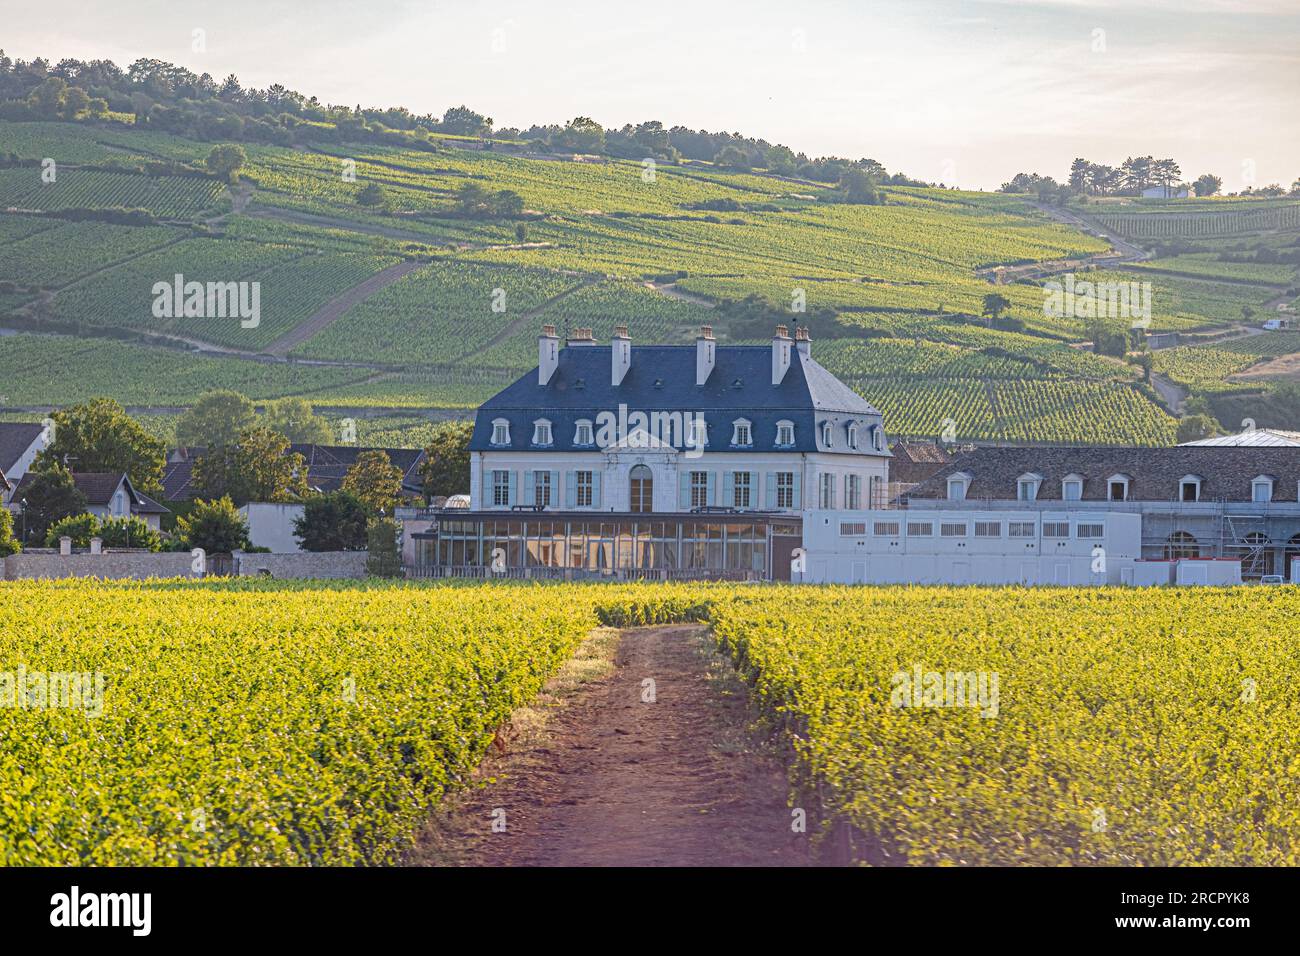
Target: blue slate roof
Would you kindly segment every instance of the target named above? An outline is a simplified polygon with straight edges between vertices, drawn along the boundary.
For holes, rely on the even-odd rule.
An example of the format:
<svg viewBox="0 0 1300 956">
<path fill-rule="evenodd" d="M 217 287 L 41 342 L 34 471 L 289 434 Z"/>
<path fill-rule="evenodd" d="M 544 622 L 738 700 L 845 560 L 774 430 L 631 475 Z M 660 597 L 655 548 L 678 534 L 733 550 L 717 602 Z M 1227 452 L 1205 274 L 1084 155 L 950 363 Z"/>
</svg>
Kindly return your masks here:
<svg viewBox="0 0 1300 956">
<path fill-rule="evenodd" d="M 868 427 L 883 427 L 880 412 L 819 364 L 792 348 L 792 364 L 778 387 L 771 384 L 771 346 L 715 346 L 715 367 L 704 386 L 696 386 L 696 346 L 633 345 L 631 365 L 620 385 L 611 386 L 611 347 L 591 345 L 565 347 L 559 353 L 557 369 L 546 386 L 539 385 L 535 368 L 483 404 L 477 412 L 470 448 L 475 451 L 505 450 L 491 443 L 493 421 L 502 418 L 510 422 L 511 451 L 591 451 L 591 446 L 574 446 L 575 423 L 582 418 L 594 421 L 601 411 L 617 414 L 621 403 L 631 411 L 701 413 L 708 425 L 709 440 L 705 451 L 826 451 L 869 455 Z M 752 422 L 753 447 L 731 448 L 732 423 L 740 417 Z M 543 418 L 552 422 L 553 444 L 544 448 L 532 446 L 533 421 Z M 794 422 L 795 445 L 775 446 L 777 421 Z M 832 448 L 821 448 L 820 424 L 827 420 L 837 427 Z M 848 449 L 844 430 L 853 421 L 860 429 L 859 450 Z"/>
</svg>

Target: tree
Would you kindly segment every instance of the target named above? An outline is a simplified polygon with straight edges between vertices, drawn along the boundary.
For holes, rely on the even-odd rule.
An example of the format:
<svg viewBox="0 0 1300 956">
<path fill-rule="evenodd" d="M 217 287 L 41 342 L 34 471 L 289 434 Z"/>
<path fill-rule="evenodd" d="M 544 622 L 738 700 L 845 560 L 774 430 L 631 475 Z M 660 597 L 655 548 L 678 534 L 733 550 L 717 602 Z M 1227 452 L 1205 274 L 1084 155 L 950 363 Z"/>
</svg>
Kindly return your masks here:
<svg viewBox="0 0 1300 956">
<path fill-rule="evenodd" d="M 1090 174 L 1093 164 L 1082 158 L 1076 158 L 1071 164 L 1068 185 L 1077 192 L 1085 192 L 1089 185 Z"/>
<path fill-rule="evenodd" d="M 208 554 L 227 554 L 247 546 L 248 526 L 229 496 L 210 501 L 197 500 L 189 516 L 181 515 L 177 517 L 177 532 L 186 548 L 201 548 Z"/>
<path fill-rule="evenodd" d="M 399 577 L 402 571 L 399 539 L 400 529 L 398 522 L 391 518 L 386 517 L 370 520 L 367 530 L 367 545 L 368 555 L 366 565 L 367 574 L 375 577 L 392 578 Z"/>
<path fill-rule="evenodd" d="M 57 548 L 61 545 L 61 538 L 66 536 L 72 539 L 72 547 L 89 548 L 90 539 L 97 536 L 99 531 L 99 520 L 92 514 L 84 513 L 66 517 L 50 525 L 45 535 L 45 547 Z"/>
<path fill-rule="evenodd" d="M 21 545 L 14 536 L 13 513 L 7 508 L 0 508 L 0 558 L 21 552 Z"/>
<path fill-rule="evenodd" d="M 470 486 L 470 459 L 469 444 L 473 429 L 473 422 L 444 422 L 434 427 L 431 439 L 425 450 L 426 458 L 420 469 L 426 498 L 468 493 Z"/>
<path fill-rule="evenodd" d="M 241 146 L 232 144 L 226 144 L 213 147 L 206 157 L 205 163 L 209 171 L 215 176 L 232 184 L 238 181 L 238 172 L 247 161 L 247 155 Z"/>
<path fill-rule="evenodd" d="M 796 175 L 798 167 L 798 158 L 787 146 L 777 145 L 768 150 L 766 157 L 766 166 L 769 172 L 778 175 L 790 177 Z"/>
<path fill-rule="evenodd" d="M 233 444 L 241 433 L 254 426 L 256 417 L 256 408 L 248 398 L 236 391 L 218 389 L 203 393 L 189 410 L 181 416 L 176 425 L 176 440 L 180 446 L 196 446 L 211 449 Z"/>
<path fill-rule="evenodd" d="M 67 89 L 64 96 L 62 107 L 62 112 L 65 119 L 74 121 L 80 113 L 89 109 L 91 100 L 86 91 L 79 87 L 73 86 Z"/>
<path fill-rule="evenodd" d="M 384 206 L 387 201 L 386 194 L 380 185 L 376 183 L 369 183 L 360 190 L 357 195 L 356 200 L 358 204 L 369 207 L 375 207 Z"/>
<path fill-rule="evenodd" d="M 605 131 L 599 124 L 589 117 L 579 116 L 572 120 L 557 134 L 551 138 L 551 145 L 578 153 L 603 153 L 605 149 Z"/>
<path fill-rule="evenodd" d="M 713 157 L 714 164 L 719 167 L 748 171 L 753 165 L 751 158 L 747 152 L 735 144 L 728 144 Z"/>
<path fill-rule="evenodd" d="M 29 108 L 36 117 L 46 119 L 56 119 L 62 107 L 67 87 L 66 81 L 60 77 L 48 76 L 41 83 L 32 89 L 27 99 Z"/>
<path fill-rule="evenodd" d="M 451 134 L 471 136 L 490 135 L 494 120 L 463 106 L 451 108 L 444 113 L 441 125 L 441 131 Z"/>
<path fill-rule="evenodd" d="M 993 322 L 997 322 L 1002 313 L 1011 307 L 1012 303 L 1008 298 L 999 293 L 989 293 L 984 296 L 982 314 L 987 317 Z"/>
<path fill-rule="evenodd" d="M 137 516 L 130 515 L 117 518 L 111 518 L 103 522 L 99 530 L 99 534 L 105 547 L 145 549 L 152 552 L 161 550 L 162 540 L 161 535 L 147 524 L 147 522 Z"/>
<path fill-rule="evenodd" d="M 1173 159 L 1167 158 L 1154 161 L 1151 167 L 1152 178 L 1164 188 L 1166 198 L 1168 198 L 1172 184 L 1178 181 L 1182 174 L 1179 166 Z"/>
<path fill-rule="evenodd" d="M 51 462 L 64 463 L 76 472 L 126 473 L 137 490 L 145 494 L 156 495 L 162 492 L 162 475 L 166 460 L 164 443 L 147 433 L 114 399 L 98 398 L 53 413 L 54 439 L 36 458 L 36 467 Z"/>
<path fill-rule="evenodd" d="M 341 491 L 331 494 L 314 496 L 305 500 L 303 514 L 294 520 L 294 533 L 304 550 L 313 552 L 361 550 L 366 547 L 368 510 L 355 495 Z"/>
<path fill-rule="evenodd" d="M 1204 197 L 1214 196 L 1219 192 L 1222 186 L 1222 179 L 1212 174 L 1206 173 L 1197 178 L 1193 184 L 1193 188 L 1197 196 Z"/>
<path fill-rule="evenodd" d="M 1176 431 L 1176 440 L 1179 444 L 1213 437 L 1219 434 L 1218 422 L 1209 415 L 1197 414 L 1180 419 Z"/>
<path fill-rule="evenodd" d="M 327 419 L 315 413 L 312 404 L 304 398 L 290 397 L 265 403 L 262 422 L 265 427 L 287 438 L 291 443 L 306 444 L 331 444 L 334 440 L 334 433 Z"/>
<path fill-rule="evenodd" d="M 19 503 L 23 510 L 22 532 L 25 543 L 44 540 L 49 526 L 66 517 L 83 513 L 88 505 L 84 494 L 77 488 L 70 472 L 56 461 L 47 463 L 32 472 L 31 480 L 22 491 Z"/>
<path fill-rule="evenodd" d="M 882 203 L 877 181 L 868 170 L 854 165 L 845 170 L 839 179 L 837 190 L 843 202 L 874 205 Z"/>
<path fill-rule="evenodd" d="M 373 450 L 360 453 L 342 481 L 342 490 L 354 495 L 373 512 L 390 511 L 400 501 L 402 478 L 402 471 L 392 464 L 387 453 L 381 450 Z"/>
<path fill-rule="evenodd" d="M 1154 160 L 1150 155 L 1143 157 L 1127 157 L 1120 167 L 1125 185 L 1140 192 L 1152 183 Z"/>
<path fill-rule="evenodd" d="M 266 428 L 254 427 L 243 432 L 236 443 L 206 451 L 194 464 L 191 480 L 200 492 L 209 496 L 226 495 L 241 505 L 250 501 L 284 503 L 300 500 L 308 495 L 306 460 L 300 453 L 290 452 L 290 443 L 285 437 Z"/>
</svg>

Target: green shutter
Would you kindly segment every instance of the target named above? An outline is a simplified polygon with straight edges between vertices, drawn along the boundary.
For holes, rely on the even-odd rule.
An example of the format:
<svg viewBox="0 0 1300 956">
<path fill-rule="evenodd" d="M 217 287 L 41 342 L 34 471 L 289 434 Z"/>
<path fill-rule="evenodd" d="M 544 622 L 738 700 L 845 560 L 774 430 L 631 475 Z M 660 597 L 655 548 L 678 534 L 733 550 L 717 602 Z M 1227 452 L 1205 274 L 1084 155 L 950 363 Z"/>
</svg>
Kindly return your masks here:
<svg viewBox="0 0 1300 956">
<path fill-rule="evenodd" d="M 734 494 L 734 473 L 731 471 L 723 471 L 723 481 L 722 504 L 729 507 L 734 505 L 735 501 Z"/>
<path fill-rule="evenodd" d="M 576 491 L 576 484 L 577 472 L 568 470 L 565 474 L 565 507 L 570 510 L 577 508 Z"/>
<path fill-rule="evenodd" d="M 513 470 L 507 471 L 507 506 L 512 507 L 518 503 L 517 490 L 518 492 L 518 473 Z"/>
<path fill-rule="evenodd" d="M 679 509 L 684 512 L 690 511 L 691 506 L 690 490 L 691 480 L 691 472 L 688 470 L 684 470 L 679 473 Z"/>
<path fill-rule="evenodd" d="M 550 486 L 548 507 L 559 509 L 560 505 L 560 471 L 552 470 L 550 476 Z"/>
<path fill-rule="evenodd" d="M 535 503 L 535 477 L 533 469 L 524 471 L 524 491 L 522 500 L 516 503 L 531 505 Z"/>
<path fill-rule="evenodd" d="M 802 510 L 801 474 L 798 470 L 793 473 L 793 508 L 796 510 Z"/>
<path fill-rule="evenodd" d="M 768 472 L 765 476 L 765 505 L 767 509 L 775 509 L 777 506 L 777 474 Z"/>
<path fill-rule="evenodd" d="M 602 508 L 601 491 L 601 472 L 592 470 L 592 500 L 594 508 Z"/>
<path fill-rule="evenodd" d="M 493 507 L 492 490 L 492 469 L 483 466 L 481 477 L 481 488 L 480 509 L 488 509 Z"/>
<path fill-rule="evenodd" d="M 706 501 L 708 505 L 715 506 L 718 504 L 717 497 L 717 473 L 710 470 L 707 474 L 707 490 Z"/>
</svg>

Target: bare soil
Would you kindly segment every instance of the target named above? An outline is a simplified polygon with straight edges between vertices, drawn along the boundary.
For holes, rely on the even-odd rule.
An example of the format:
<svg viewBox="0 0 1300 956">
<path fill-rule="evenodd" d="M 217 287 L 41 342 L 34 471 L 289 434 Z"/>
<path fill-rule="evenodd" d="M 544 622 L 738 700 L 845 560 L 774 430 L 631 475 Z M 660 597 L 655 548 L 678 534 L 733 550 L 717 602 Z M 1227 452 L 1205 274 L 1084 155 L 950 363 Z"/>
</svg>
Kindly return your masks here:
<svg viewBox="0 0 1300 956">
<path fill-rule="evenodd" d="M 783 765 L 768 744 L 751 734 L 751 713 L 741 684 L 701 628 L 676 626 L 610 632 L 577 659 L 583 675 L 560 674 L 535 706 L 516 718 L 499 752 L 482 767 L 483 785 L 452 798 L 429 824 L 409 862 L 418 865 L 519 866 L 810 866 L 808 835 L 794 832 Z"/>
</svg>

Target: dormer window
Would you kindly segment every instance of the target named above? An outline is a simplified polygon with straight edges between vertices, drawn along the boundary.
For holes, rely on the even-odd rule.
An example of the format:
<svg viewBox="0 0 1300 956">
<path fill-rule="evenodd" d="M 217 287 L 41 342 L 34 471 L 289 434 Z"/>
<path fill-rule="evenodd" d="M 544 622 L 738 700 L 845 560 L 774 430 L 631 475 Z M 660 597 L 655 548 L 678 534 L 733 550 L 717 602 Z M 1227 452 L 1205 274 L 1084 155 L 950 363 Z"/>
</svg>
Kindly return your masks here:
<svg viewBox="0 0 1300 956">
<path fill-rule="evenodd" d="M 850 423 L 847 427 L 847 444 L 848 448 L 857 450 L 858 445 L 858 426 L 854 423 Z"/>
<path fill-rule="evenodd" d="M 732 446 L 748 446 L 752 445 L 751 423 L 748 419 L 739 419 L 733 422 L 733 429 Z"/>
<path fill-rule="evenodd" d="M 966 501 L 967 493 L 972 476 L 964 472 L 959 472 L 950 476 L 947 480 L 947 496 L 949 500 L 958 501 Z"/>
<path fill-rule="evenodd" d="M 1076 474 L 1066 475 L 1062 482 L 1062 500 L 1067 501 L 1077 501 L 1082 500 L 1083 488 L 1083 480 L 1082 476 Z"/>
<path fill-rule="evenodd" d="M 586 446 L 594 445 L 592 421 L 583 419 L 576 422 L 574 441 L 574 445 Z"/>
<path fill-rule="evenodd" d="M 1128 475 L 1122 474 L 1111 475 L 1107 480 L 1107 497 L 1109 501 L 1118 502 L 1128 501 L 1130 496 L 1130 479 Z"/>
<path fill-rule="evenodd" d="M 872 426 L 870 430 L 871 436 L 871 446 L 874 451 L 880 452 L 884 450 L 884 444 L 883 429 L 879 426 Z"/>
<path fill-rule="evenodd" d="M 794 445 L 794 426 L 792 422 L 784 420 L 777 423 L 776 442 L 776 446 L 787 447 Z"/>
<path fill-rule="evenodd" d="M 1017 484 L 1017 501 L 1033 501 L 1037 499 L 1038 493 L 1042 480 L 1042 476 L 1034 473 L 1029 473 L 1019 477 Z"/>
<path fill-rule="evenodd" d="M 696 448 L 704 448 L 707 444 L 707 423 L 702 419 L 697 417 L 691 419 L 687 437 L 687 447 Z"/>
<path fill-rule="evenodd" d="M 1252 480 L 1252 501 L 1256 503 L 1268 503 L 1272 501 L 1274 483 L 1273 478 L 1267 475 L 1261 475 Z"/>
<path fill-rule="evenodd" d="M 552 440 L 551 421 L 544 419 L 534 421 L 534 431 L 532 443 L 537 446 L 548 446 L 552 444 Z"/>
<path fill-rule="evenodd" d="M 1179 484 L 1179 501 L 1190 503 L 1199 502 L 1201 493 L 1201 477 L 1194 475 L 1187 475 L 1182 478 Z"/>
<path fill-rule="evenodd" d="M 493 421 L 493 428 L 491 444 L 495 446 L 508 446 L 510 442 L 509 422 L 505 419 L 497 419 Z"/>
<path fill-rule="evenodd" d="M 822 426 L 822 443 L 825 448 L 829 448 L 833 447 L 833 425 L 829 422 L 824 422 Z"/>
</svg>

